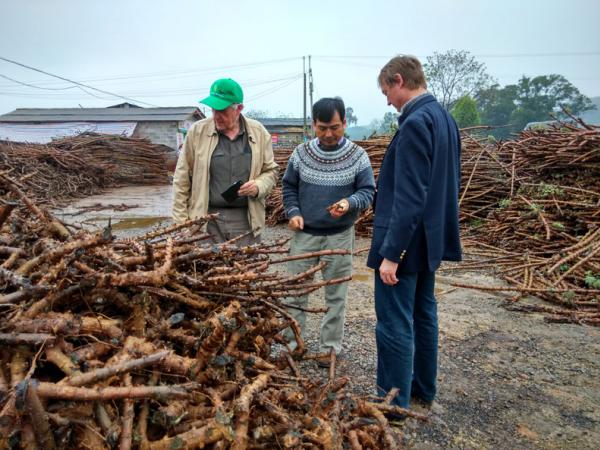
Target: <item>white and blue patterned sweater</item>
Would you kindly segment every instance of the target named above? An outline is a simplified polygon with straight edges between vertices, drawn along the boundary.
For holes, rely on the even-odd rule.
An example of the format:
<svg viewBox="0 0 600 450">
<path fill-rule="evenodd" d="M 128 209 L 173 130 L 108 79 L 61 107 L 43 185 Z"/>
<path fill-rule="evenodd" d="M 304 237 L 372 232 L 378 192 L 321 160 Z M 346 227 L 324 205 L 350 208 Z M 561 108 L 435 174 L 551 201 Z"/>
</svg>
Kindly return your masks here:
<svg viewBox="0 0 600 450">
<path fill-rule="evenodd" d="M 375 189 L 375 182 L 369 158 L 364 149 L 345 138 L 335 150 L 325 150 L 319 147 L 317 139 L 313 139 L 307 143 L 299 145 L 291 155 L 282 181 L 284 206 L 287 217 L 302 216 L 304 221 L 304 232 L 315 235 L 331 235 L 345 230 L 352 226 L 362 211 L 371 205 Z M 344 198 L 348 200 L 350 208 L 345 215 L 337 219 L 330 216 L 327 207 Z"/>
</svg>

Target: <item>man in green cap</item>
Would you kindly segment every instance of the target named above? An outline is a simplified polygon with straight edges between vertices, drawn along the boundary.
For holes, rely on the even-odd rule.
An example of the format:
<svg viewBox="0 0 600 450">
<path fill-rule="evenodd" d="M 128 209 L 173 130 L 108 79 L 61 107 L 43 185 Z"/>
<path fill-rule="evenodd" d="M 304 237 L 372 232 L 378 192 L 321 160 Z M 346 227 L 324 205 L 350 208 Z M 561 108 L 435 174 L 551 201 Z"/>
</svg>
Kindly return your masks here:
<svg viewBox="0 0 600 450">
<path fill-rule="evenodd" d="M 173 182 L 174 197 L 173 206 L 173 219 L 177 224 L 211 213 L 219 213 L 218 220 L 209 222 L 207 229 L 215 243 L 222 242 L 249 231 L 255 230 L 237 243 L 247 245 L 258 242 L 265 223 L 265 199 L 276 184 L 278 167 L 274 160 L 271 137 L 262 124 L 242 115 L 243 105 L 243 91 L 239 84 L 230 78 L 217 80 L 212 84 L 209 96 L 199 102 L 212 108 L 212 117 L 194 123 L 189 130 L 175 170 Z"/>
</svg>

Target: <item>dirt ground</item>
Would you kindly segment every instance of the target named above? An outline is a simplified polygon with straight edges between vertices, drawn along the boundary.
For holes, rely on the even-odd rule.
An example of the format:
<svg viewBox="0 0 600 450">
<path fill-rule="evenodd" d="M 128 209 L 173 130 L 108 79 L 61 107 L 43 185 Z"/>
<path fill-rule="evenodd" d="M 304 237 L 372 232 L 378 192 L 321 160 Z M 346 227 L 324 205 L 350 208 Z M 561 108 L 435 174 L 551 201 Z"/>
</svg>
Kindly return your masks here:
<svg viewBox="0 0 600 450">
<path fill-rule="evenodd" d="M 596 449 L 600 447 L 600 329 L 586 326 L 545 323 L 540 315 L 509 311 L 502 307 L 505 297 L 466 289 L 454 289 L 449 284 L 454 279 L 468 284 L 499 285 L 499 281 L 485 274 L 461 273 L 457 275 L 439 275 L 436 281 L 439 307 L 440 340 L 438 394 L 431 421 L 425 425 L 409 419 L 403 426 L 406 447 L 414 449 L 452 448 L 457 449 Z M 374 394 L 376 362 L 373 272 L 365 267 L 366 255 L 362 254 L 354 258 L 354 278 L 349 287 L 345 338 L 343 351 L 345 356 L 338 364 L 338 375 L 351 377 L 354 393 Z M 317 351 L 320 316 L 309 315 L 307 342 L 311 351 Z M 312 363 L 307 363 L 304 368 L 309 375 L 326 377 L 328 372 Z M 309 307 L 323 306 L 322 292 L 311 295 Z M 270 230 L 265 234 L 279 236 L 288 232 L 283 227 Z M 368 246 L 369 240 L 357 239 L 356 249 Z"/>
<path fill-rule="evenodd" d="M 530 449 L 600 449 L 600 329 L 587 326 L 545 323 L 540 315 L 515 312 L 503 308 L 503 295 L 464 289 L 453 289 L 449 284 L 453 279 L 472 284 L 495 285 L 501 283 L 490 275 L 444 271 L 437 278 L 440 332 L 439 391 L 431 421 L 423 424 L 408 419 L 402 426 L 406 447 L 413 449 Z M 350 377 L 352 390 L 358 394 L 374 394 L 376 359 L 374 327 L 373 273 L 365 265 L 365 253 L 354 258 L 354 280 L 350 282 L 343 359 L 339 361 L 337 375 Z M 136 194 L 136 198 L 126 198 L 121 191 L 116 195 L 85 200 L 88 205 L 96 202 L 140 204 L 145 197 L 152 208 L 132 209 L 120 215 L 123 220 L 114 227 L 118 236 L 129 236 L 142 233 L 149 227 L 167 223 L 169 193 L 166 187 L 148 196 Z M 85 221 L 104 227 L 109 214 L 117 223 L 119 214 L 108 211 L 107 215 L 63 216 L 64 220 Z M 320 315 L 309 315 L 307 343 L 311 351 L 316 351 Z M 306 361 L 302 368 L 306 376 L 327 378 L 327 370 L 318 368 L 314 362 Z M 290 233 L 284 226 L 266 229 L 264 240 L 270 240 Z M 323 306 L 322 290 L 311 295 L 310 306 Z M 356 248 L 369 246 L 369 240 L 357 239 Z"/>
</svg>

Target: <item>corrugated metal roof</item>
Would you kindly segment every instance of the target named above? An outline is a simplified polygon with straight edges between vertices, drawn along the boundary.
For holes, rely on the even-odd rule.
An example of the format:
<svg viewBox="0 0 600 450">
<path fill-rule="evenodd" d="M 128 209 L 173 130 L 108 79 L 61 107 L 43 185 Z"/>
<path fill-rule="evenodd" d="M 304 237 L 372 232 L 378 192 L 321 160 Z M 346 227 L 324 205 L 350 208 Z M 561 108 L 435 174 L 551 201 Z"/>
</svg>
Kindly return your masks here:
<svg viewBox="0 0 600 450">
<path fill-rule="evenodd" d="M 117 122 L 164 121 L 183 121 L 194 115 L 204 117 L 198 107 L 160 107 L 158 108 L 67 108 L 63 109 L 55 108 L 19 108 L 9 113 L 0 116 L 0 123 L 51 122 Z"/>
<path fill-rule="evenodd" d="M 70 122 L 66 123 L 27 124 L 15 123 L 0 123 L 0 140 L 19 142 L 39 143 L 44 144 L 52 141 L 52 139 L 78 135 L 84 132 L 93 132 L 103 134 L 111 134 L 122 135 L 130 137 L 133 133 L 137 124 L 136 122 L 105 122 L 99 123 Z"/>
</svg>

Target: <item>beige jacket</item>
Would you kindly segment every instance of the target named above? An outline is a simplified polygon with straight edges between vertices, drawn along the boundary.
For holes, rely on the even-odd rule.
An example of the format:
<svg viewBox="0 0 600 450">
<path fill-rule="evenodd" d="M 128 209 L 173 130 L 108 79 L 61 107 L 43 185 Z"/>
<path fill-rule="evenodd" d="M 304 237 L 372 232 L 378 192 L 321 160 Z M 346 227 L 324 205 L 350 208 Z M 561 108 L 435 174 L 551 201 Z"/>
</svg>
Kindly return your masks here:
<svg viewBox="0 0 600 450">
<path fill-rule="evenodd" d="M 218 144 L 218 135 L 212 118 L 207 118 L 193 124 L 190 128 L 178 160 L 173 179 L 173 205 L 172 218 L 177 223 L 181 223 L 187 220 L 197 218 L 207 214 L 209 199 L 209 169 L 212 154 Z M 251 161 L 250 178 L 256 181 L 259 193 L 256 198 L 248 198 L 248 215 L 250 226 L 254 229 L 259 229 L 254 235 L 259 234 L 265 224 L 265 203 L 266 197 L 271 191 L 277 182 L 278 166 L 274 160 L 271 137 L 267 131 L 260 122 L 240 116 L 245 122 L 245 126 L 252 155 Z"/>
</svg>

